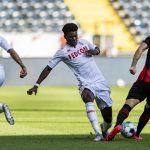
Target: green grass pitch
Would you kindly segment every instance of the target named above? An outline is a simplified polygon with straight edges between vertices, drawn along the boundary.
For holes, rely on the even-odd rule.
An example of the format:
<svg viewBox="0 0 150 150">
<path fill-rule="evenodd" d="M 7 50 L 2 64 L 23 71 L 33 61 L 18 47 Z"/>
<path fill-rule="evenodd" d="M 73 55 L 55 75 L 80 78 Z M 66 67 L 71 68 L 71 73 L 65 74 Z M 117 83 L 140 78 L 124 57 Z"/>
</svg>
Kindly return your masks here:
<svg viewBox="0 0 150 150">
<path fill-rule="evenodd" d="M 94 135 L 92 134 L 94 133 L 88 120 L 86 116 L 84 104 L 81 99 L 78 91 L 76 87 L 40 87 L 39 92 L 37 96 L 34 95 L 30 96 L 26 95 L 26 91 L 31 87 L 17 87 L 12 86 L 12 87 L 5 86 L 0 88 L 0 102 L 7 103 L 10 107 L 13 115 L 15 119 L 15 125 L 11 126 L 6 121 L 3 113 L 0 114 L 0 150 L 101 150 L 119 150 L 117 149 L 126 150 L 142 150 L 148 150 L 150 146 L 150 124 L 147 125 L 142 132 L 143 141 L 137 141 L 130 139 L 126 139 L 119 135 L 114 139 L 116 140 L 109 142 L 93 142 Z M 116 87 L 112 87 L 111 96 L 114 102 L 113 109 L 113 119 L 115 123 L 117 113 L 122 106 L 124 102 L 129 89 L 129 87 L 121 88 Z M 139 116 L 143 110 L 145 102 L 143 102 L 131 112 L 128 121 L 133 121 L 136 125 L 138 120 Z M 102 118 L 100 113 L 97 108 L 97 111 L 100 123 L 102 122 Z"/>
</svg>

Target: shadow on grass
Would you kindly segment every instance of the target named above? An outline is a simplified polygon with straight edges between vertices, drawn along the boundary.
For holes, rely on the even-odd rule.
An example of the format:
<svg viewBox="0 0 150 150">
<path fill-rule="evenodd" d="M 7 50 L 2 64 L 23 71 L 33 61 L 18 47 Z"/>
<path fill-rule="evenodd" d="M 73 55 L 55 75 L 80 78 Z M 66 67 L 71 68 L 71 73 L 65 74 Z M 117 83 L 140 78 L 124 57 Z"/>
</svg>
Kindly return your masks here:
<svg viewBox="0 0 150 150">
<path fill-rule="evenodd" d="M 39 135 L 19 136 L 0 136 L 0 150 L 104 150 L 102 149 L 109 150 L 135 150 L 148 150 L 150 146 L 149 137 L 150 139 L 150 134 L 144 134 L 142 135 L 143 139 L 142 141 L 135 141 L 137 140 L 123 138 L 121 135 L 117 136 L 115 140 L 113 141 L 107 142 L 103 141 L 99 142 L 93 142 L 93 138 L 95 138 L 91 135 L 89 136 L 87 135 Z"/>
</svg>

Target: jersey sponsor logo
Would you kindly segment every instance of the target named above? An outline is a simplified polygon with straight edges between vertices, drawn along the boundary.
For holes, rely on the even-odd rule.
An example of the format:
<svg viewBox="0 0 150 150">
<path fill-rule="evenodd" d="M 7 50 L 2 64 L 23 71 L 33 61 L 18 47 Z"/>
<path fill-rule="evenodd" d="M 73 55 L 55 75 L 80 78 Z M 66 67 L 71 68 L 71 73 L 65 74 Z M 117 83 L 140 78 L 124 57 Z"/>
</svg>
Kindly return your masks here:
<svg viewBox="0 0 150 150">
<path fill-rule="evenodd" d="M 88 48 L 85 46 L 83 47 L 82 47 L 78 50 L 75 52 L 73 52 L 68 55 L 69 59 L 73 59 L 86 52 L 87 50 L 88 52 Z"/>
</svg>

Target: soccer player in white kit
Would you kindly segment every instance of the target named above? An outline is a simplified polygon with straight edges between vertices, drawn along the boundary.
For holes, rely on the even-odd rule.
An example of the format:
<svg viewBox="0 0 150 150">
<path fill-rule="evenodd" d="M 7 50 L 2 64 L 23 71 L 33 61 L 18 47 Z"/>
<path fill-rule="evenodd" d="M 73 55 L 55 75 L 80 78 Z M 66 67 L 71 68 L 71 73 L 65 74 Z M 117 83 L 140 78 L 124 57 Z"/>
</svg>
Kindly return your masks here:
<svg viewBox="0 0 150 150">
<path fill-rule="evenodd" d="M 50 60 L 48 64 L 41 73 L 36 83 L 32 88 L 27 91 L 27 94 L 32 95 L 33 93 L 37 94 L 37 92 L 38 88 L 41 83 L 48 75 L 55 66 L 61 61 L 63 61 L 73 72 L 79 82 L 79 88 L 82 99 L 84 101 L 86 109 L 87 116 L 95 132 L 96 136 L 94 140 L 94 141 L 98 141 L 103 140 L 103 139 L 107 134 L 108 129 L 111 127 L 112 123 L 112 101 L 110 97 L 110 89 L 105 80 L 101 72 L 97 66 L 92 55 L 98 55 L 100 52 L 99 48 L 87 41 L 83 39 L 78 39 L 78 35 L 77 32 L 78 28 L 76 24 L 72 23 L 68 23 L 66 24 L 65 24 L 62 30 L 64 32 L 64 36 L 66 40 L 66 44 L 62 49 L 58 50 L 51 60 Z M 103 122 L 101 125 L 102 135 L 101 133 L 97 115 L 94 106 L 94 98 L 96 101 L 97 105 L 101 112 L 103 118 Z"/>
<path fill-rule="evenodd" d="M 4 37 L 0 36 L 0 47 L 4 50 L 8 52 L 15 62 L 19 64 L 21 68 L 20 75 L 21 78 L 23 78 L 27 75 L 27 71 L 25 66 L 22 62 L 19 56 L 9 43 L 8 43 Z M 13 116 L 12 116 L 10 111 L 8 105 L 4 104 L 5 103 L 0 103 L 0 113 L 4 112 L 7 122 L 11 125 L 15 124 L 14 123 L 14 119 Z M 4 70 L 3 65 L 0 64 L 0 85 L 1 87 L 5 79 L 5 74 Z"/>
</svg>

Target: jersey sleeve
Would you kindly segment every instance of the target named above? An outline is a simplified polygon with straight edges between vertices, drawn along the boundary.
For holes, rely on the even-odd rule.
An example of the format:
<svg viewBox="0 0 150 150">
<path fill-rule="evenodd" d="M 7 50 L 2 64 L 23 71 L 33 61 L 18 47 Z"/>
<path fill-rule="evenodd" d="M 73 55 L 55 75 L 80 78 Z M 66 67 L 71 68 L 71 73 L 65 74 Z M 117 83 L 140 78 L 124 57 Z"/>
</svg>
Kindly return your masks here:
<svg viewBox="0 0 150 150">
<path fill-rule="evenodd" d="M 48 65 L 50 68 L 54 68 L 62 59 L 62 55 L 60 51 L 60 50 L 55 53 L 55 54 L 48 63 Z"/>
<path fill-rule="evenodd" d="M 150 36 L 149 36 L 142 42 L 145 42 L 148 46 L 150 49 Z"/>
<path fill-rule="evenodd" d="M 7 51 L 13 47 L 8 43 L 6 39 L 0 36 L 0 46 L 6 51 Z"/>
</svg>

